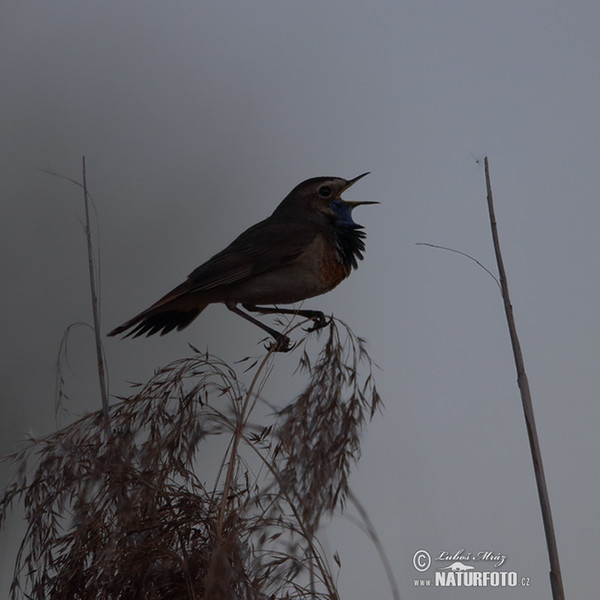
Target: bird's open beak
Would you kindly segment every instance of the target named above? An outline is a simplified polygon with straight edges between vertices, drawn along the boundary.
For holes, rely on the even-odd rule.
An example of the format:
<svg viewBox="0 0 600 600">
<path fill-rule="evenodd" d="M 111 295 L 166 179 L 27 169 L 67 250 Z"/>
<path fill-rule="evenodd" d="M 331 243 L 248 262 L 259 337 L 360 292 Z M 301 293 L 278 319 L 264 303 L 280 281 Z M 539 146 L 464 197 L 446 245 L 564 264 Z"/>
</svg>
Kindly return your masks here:
<svg viewBox="0 0 600 600">
<path fill-rule="evenodd" d="M 346 205 L 350 205 L 352 209 L 353 208 L 359 205 L 378 204 L 381 202 L 373 201 L 354 201 L 342 200 Z M 346 190 L 350 187 L 355 183 L 370 173 L 371 172 L 366 172 L 348 181 L 342 192 Z"/>
<path fill-rule="evenodd" d="M 376 201 L 352 201 L 344 200 L 344 203 L 351 206 L 353 208 L 360 205 L 369 205 L 380 204 L 380 202 Z"/>
<path fill-rule="evenodd" d="M 347 184 L 344 189 L 345 190 L 352 186 L 355 183 L 367 175 L 371 173 L 370 172 L 366 172 L 352 179 L 347 181 Z"/>
</svg>

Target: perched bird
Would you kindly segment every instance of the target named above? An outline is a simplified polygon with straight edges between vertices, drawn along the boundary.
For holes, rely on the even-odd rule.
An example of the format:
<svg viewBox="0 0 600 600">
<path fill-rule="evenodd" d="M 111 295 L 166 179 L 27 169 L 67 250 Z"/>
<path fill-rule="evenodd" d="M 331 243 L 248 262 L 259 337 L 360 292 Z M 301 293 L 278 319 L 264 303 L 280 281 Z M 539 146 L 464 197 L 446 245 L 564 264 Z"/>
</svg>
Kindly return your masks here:
<svg viewBox="0 0 600 600">
<path fill-rule="evenodd" d="M 360 204 L 378 204 L 370 201 L 346 201 L 341 198 L 341 193 L 369 173 L 364 173 L 350 180 L 332 177 L 318 177 L 309 179 L 297 185 L 268 218 L 249 228 L 224 249 L 192 272 L 185 281 L 148 308 L 108 334 L 112 336 L 131 330 L 125 337 L 169 333 L 172 329 L 183 330 L 211 303 L 222 302 L 232 311 L 260 327 L 275 339 L 274 350 L 285 351 L 290 349 L 289 338 L 238 308 L 239 303 L 247 310 L 264 314 L 298 314 L 313 320 L 315 328 L 323 327 L 327 322 L 322 312 L 259 306 L 264 305 L 290 304 L 328 292 L 345 279 L 363 256 L 365 232 L 352 220 L 352 210 Z"/>
</svg>

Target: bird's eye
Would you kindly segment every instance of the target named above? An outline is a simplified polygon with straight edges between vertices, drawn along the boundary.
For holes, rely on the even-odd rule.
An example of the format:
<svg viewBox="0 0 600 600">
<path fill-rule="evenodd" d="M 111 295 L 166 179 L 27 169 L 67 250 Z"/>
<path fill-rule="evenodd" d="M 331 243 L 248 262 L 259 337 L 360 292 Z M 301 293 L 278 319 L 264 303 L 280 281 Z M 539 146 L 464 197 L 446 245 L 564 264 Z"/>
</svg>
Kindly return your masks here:
<svg viewBox="0 0 600 600">
<path fill-rule="evenodd" d="M 318 192 L 321 197 L 326 197 L 324 198 L 331 196 L 332 192 L 331 188 L 328 186 L 321 186 L 318 190 Z"/>
</svg>

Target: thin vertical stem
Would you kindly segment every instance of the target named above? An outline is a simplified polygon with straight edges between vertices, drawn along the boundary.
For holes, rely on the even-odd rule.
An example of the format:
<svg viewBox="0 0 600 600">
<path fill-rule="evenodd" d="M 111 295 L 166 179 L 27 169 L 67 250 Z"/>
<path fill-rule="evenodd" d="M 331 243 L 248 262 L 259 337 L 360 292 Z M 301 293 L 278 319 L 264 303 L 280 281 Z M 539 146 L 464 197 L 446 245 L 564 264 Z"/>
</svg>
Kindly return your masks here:
<svg viewBox="0 0 600 600">
<path fill-rule="evenodd" d="M 368 513 L 350 488 L 348 491 L 348 499 L 353 503 L 359 514 L 363 522 L 366 531 L 375 546 L 385 570 L 391 589 L 393 600 L 400 600 L 400 595 L 397 583 L 394 574 L 393 569 L 386 554 L 382 543 L 370 518 Z"/>
<path fill-rule="evenodd" d="M 219 538 L 222 536 L 226 507 L 233 482 L 234 474 L 238 458 L 238 449 L 240 442 L 243 438 L 244 429 L 251 409 L 250 404 L 256 386 L 258 382 L 259 377 L 273 353 L 273 348 L 267 352 L 258 367 L 245 396 L 242 408 L 236 416 L 236 420 L 231 447 L 229 454 L 229 460 L 226 473 L 217 521 L 217 534 Z"/>
<path fill-rule="evenodd" d="M 97 366 L 101 398 L 102 406 L 105 422 L 105 429 L 107 438 L 111 438 L 112 432 L 110 421 L 108 394 L 106 379 L 106 375 L 100 329 L 99 305 L 96 286 L 96 276 L 94 268 L 93 251 L 89 212 L 89 197 L 87 188 L 86 167 L 85 155 L 82 158 L 82 171 L 85 214 L 85 231 L 87 246 L 91 296 L 93 316 L 93 324 L 97 357 Z"/>
<path fill-rule="evenodd" d="M 519 340 L 517 334 L 512 305 L 510 299 L 506 275 L 501 252 L 494 210 L 488 157 L 485 157 L 485 172 L 488 208 L 495 254 L 497 262 L 502 295 L 517 373 L 517 381 L 520 392 L 531 452 L 536 480 L 542 515 L 550 564 L 550 577 L 553 600 L 564 600 L 564 593 L 555 533 L 551 512 L 550 503 L 535 421 L 531 395 Z"/>
</svg>

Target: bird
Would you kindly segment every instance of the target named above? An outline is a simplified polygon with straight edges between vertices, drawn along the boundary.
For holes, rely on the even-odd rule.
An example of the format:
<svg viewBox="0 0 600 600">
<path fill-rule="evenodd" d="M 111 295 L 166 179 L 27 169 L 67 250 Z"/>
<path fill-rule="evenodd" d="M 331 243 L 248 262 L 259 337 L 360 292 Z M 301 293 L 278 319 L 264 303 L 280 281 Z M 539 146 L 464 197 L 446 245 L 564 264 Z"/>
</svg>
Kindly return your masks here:
<svg viewBox="0 0 600 600">
<path fill-rule="evenodd" d="M 291 304 L 329 292 L 347 278 L 363 258 L 365 233 L 362 226 L 353 221 L 352 212 L 359 205 L 380 204 L 374 201 L 349 201 L 341 198 L 341 194 L 370 172 L 366 172 L 349 180 L 337 177 L 316 177 L 303 181 L 288 194 L 269 217 L 252 226 L 241 234 L 228 246 L 191 272 L 187 279 L 145 310 L 109 332 L 109 336 L 137 337 L 143 335 L 165 334 L 175 329 L 179 331 L 188 326 L 209 304 L 224 303 L 229 310 L 253 323 L 269 334 L 275 340 L 267 348 L 285 353 L 292 348 L 288 337 L 265 324 L 248 313 L 301 315 L 313 322 L 312 330 L 324 327 L 328 322 L 322 311 L 280 308 L 281 304 Z"/>
</svg>

